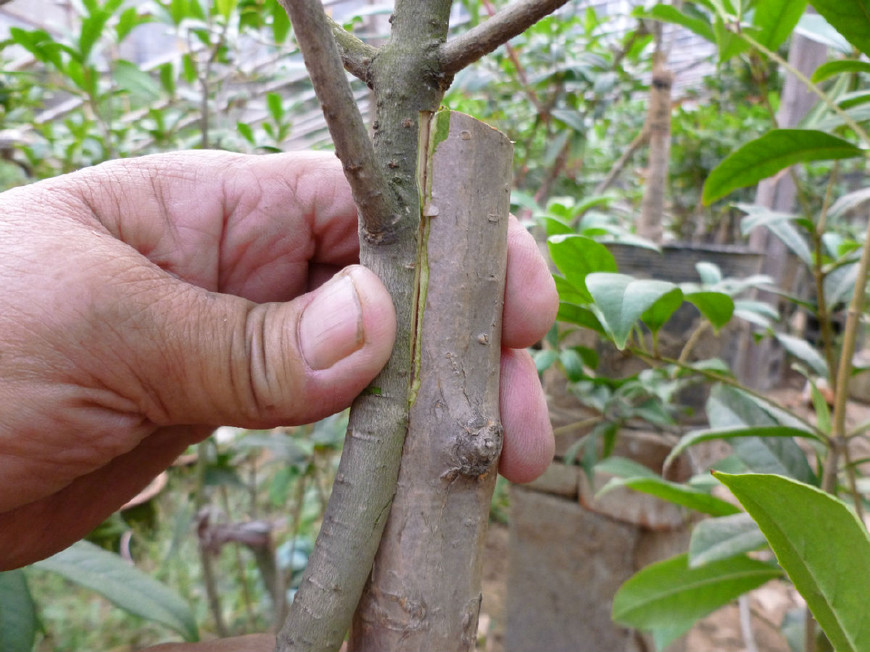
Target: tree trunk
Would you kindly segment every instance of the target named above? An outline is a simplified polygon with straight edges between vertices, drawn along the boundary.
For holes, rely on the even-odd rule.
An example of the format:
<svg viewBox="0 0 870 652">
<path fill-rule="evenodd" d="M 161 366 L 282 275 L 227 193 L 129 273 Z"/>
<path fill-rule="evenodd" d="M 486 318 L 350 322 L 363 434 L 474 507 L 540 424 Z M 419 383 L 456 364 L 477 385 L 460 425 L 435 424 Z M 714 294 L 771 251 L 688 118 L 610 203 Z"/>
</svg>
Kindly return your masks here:
<svg viewBox="0 0 870 652">
<path fill-rule="evenodd" d="M 649 151 L 645 190 L 642 202 L 641 215 L 637 224 L 638 235 L 661 244 L 663 232 L 662 224 L 668 176 L 670 149 L 671 91 L 673 80 L 673 73 L 666 68 L 665 56 L 660 50 L 654 54 L 654 61 L 647 119 L 644 129 L 648 133 Z"/>
<path fill-rule="evenodd" d="M 412 387 L 411 410 L 397 492 L 371 577 L 354 620 L 350 649 L 355 652 L 414 651 L 466 651 L 474 649 L 480 603 L 481 557 L 502 440 L 498 406 L 500 342 L 510 187 L 512 146 L 505 135 L 463 114 L 442 111 L 433 118 L 427 155 L 421 155 L 424 232 L 419 265 L 428 278 L 423 314 L 418 334 L 419 366 Z"/>
</svg>

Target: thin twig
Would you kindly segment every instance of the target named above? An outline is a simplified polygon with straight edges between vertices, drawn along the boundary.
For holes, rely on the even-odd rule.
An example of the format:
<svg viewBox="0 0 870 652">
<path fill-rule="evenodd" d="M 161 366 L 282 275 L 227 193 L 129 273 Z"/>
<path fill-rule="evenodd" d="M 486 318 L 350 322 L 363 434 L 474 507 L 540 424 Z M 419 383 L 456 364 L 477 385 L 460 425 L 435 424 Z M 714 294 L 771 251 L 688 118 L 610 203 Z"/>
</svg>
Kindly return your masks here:
<svg viewBox="0 0 870 652">
<path fill-rule="evenodd" d="M 441 48 L 442 71 L 447 74 L 455 74 L 464 68 L 524 31 L 532 25 L 568 2 L 568 0 L 520 0 L 498 13 L 494 17 L 445 43 Z"/>
<path fill-rule="evenodd" d="M 368 239 L 378 242 L 392 239 L 391 231 L 398 223 L 397 210 L 385 178 L 378 170 L 374 150 L 344 71 L 344 65 L 320 0 L 279 0 L 291 19 L 296 37 L 335 146 L 336 154 L 341 161 L 362 221 L 364 232 Z"/>
</svg>

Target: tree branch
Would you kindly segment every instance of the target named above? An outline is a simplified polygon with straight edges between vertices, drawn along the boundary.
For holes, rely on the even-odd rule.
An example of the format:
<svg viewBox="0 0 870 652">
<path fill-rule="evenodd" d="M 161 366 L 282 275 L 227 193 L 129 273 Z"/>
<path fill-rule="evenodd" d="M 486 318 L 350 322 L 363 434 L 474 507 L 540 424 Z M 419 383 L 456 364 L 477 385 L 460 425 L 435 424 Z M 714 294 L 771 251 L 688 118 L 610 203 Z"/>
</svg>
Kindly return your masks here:
<svg viewBox="0 0 870 652">
<path fill-rule="evenodd" d="M 371 61 L 377 54 L 378 48 L 367 44 L 346 30 L 340 25 L 329 17 L 324 16 L 330 26 L 345 69 L 368 85 L 369 83 Z"/>
<path fill-rule="evenodd" d="M 320 0 L 278 0 L 289 15 L 310 76 L 335 146 L 336 154 L 341 161 L 359 211 L 365 237 L 376 242 L 389 241 L 393 236 L 392 232 L 398 220 L 395 202 L 384 177 L 379 171 L 373 146 L 345 75 L 344 65 Z"/>
<path fill-rule="evenodd" d="M 520 0 L 497 14 L 492 18 L 463 34 L 450 40 L 441 47 L 441 59 L 443 73 L 450 74 L 456 73 L 521 33 L 539 20 L 566 4 L 568 0 Z"/>
</svg>

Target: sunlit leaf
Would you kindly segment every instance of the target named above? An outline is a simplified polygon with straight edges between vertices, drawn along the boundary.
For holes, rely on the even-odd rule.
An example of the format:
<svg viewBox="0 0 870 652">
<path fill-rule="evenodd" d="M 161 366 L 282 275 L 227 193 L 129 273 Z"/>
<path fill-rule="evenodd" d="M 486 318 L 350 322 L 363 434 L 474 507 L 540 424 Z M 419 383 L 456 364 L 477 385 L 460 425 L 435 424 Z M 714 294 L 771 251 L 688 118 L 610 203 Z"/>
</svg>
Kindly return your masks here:
<svg viewBox="0 0 870 652">
<path fill-rule="evenodd" d="M 812 5 L 820 15 L 854 46 L 864 54 L 870 56 L 870 0 L 810 0 Z"/>
<path fill-rule="evenodd" d="M 769 49 L 775 51 L 791 34 L 797 24 L 807 5 L 807 0 L 765 0 L 756 4 L 754 13 L 753 24 L 760 29 L 755 39 Z"/>
<path fill-rule="evenodd" d="M 813 439 L 823 441 L 820 436 L 810 431 L 781 425 L 772 425 L 770 426 L 740 426 L 729 428 L 717 428 L 693 430 L 685 434 L 671 451 L 666 460 L 665 464 L 669 463 L 687 449 L 703 442 L 718 440 L 730 440 L 739 438 L 758 437 L 789 438 L 793 437 Z"/>
<path fill-rule="evenodd" d="M 613 600 L 612 618 L 620 624 L 643 630 L 663 630 L 667 633 L 657 638 L 658 644 L 663 646 L 688 631 L 696 621 L 751 590 L 782 575 L 779 569 L 769 564 L 742 556 L 733 557 L 694 568 L 689 567 L 687 553 L 645 567 L 621 586 Z"/>
<path fill-rule="evenodd" d="M 593 273 L 586 276 L 586 285 L 603 320 L 603 325 L 611 334 L 617 347 L 621 349 L 625 347 L 629 334 L 643 313 L 662 297 L 675 289 L 676 285 L 666 281 L 639 279 L 626 275 L 610 273 Z"/>
<path fill-rule="evenodd" d="M 715 43 L 716 39 L 709 21 L 699 17 L 691 15 L 688 12 L 682 11 L 671 5 L 663 4 L 658 4 L 651 9 L 647 14 L 649 17 L 659 21 L 680 25 L 700 36 L 711 43 Z"/>
<path fill-rule="evenodd" d="M 703 200 L 707 205 L 739 188 L 755 184 L 794 164 L 813 161 L 854 158 L 865 155 L 863 150 L 848 141 L 821 131 L 793 129 L 775 129 L 744 145 L 721 162 L 709 175 L 704 185 Z"/>
<path fill-rule="evenodd" d="M 838 652 L 863 652 L 870 649 L 870 621 L 867 617 L 867 601 L 864 591 L 856 588 L 870 586 L 870 537 L 865 526 L 842 501 L 816 488 L 780 476 L 751 474 L 733 475 L 718 473 L 717 477 L 729 488 L 756 522 L 785 570 L 833 645 Z"/>
<path fill-rule="evenodd" d="M 696 511 L 714 516 L 722 516 L 739 512 L 739 508 L 728 502 L 703 491 L 684 484 L 676 483 L 665 480 L 657 476 L 645 475 L 641 477 L 619 478 L 612 478 L 596 495 L 601 496 L 619 487 L 626 487 Z"/>
<path fill-rule="evenodd" d="M 551 258 L 563 275 L 577 288 L 585 287 L 585 279 L 588 274 L 596 272 L 616 272 L 617 264 L 613 256 L 605 246 L 588 237 L 577 235 L 558 235 L 548 238 L 548 245 Z"/>
<path fill-rule="evenodd" d="M 754 551 L 766 545 L 766 539 L 749 514 L 741 513 L 715 518 L 701 520 L 693 529 L 689 545 L 689 566 L 695 567 Z"/>
</svg>

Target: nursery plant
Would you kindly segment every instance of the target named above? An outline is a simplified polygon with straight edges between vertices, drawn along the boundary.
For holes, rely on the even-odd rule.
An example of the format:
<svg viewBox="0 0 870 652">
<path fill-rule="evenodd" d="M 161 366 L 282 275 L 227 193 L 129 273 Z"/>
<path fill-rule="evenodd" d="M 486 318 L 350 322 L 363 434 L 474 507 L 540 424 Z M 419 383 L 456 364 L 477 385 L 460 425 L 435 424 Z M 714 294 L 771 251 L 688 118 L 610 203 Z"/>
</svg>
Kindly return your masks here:
<svg viewBox="0 0 870 652">
<path fill-rule="evenodd" d="M 686 632 L 699 618 L 770 580 L 787 574 L 811 611 L 798 650 L 821 650 L 825 636 L 835 650 L 865 650 L 870 642 L 861 589 L 870 578 L 870 542 L 863 519 L 862 460 L 852 458 L 855 440 L 866 436 L 866 423 L 847 430 L 846 409 L 856 344 L 863 316 L 868 264 L 867 234 L 855 234 L 848 213 L 866 223 L 866 189 L 840 194 L 837 170 L 852 164 L 865 181 L 868 144 L 866 76 L 870 69 L 864 58 L 870 51 L 870 4 L 863 0 L 850 3 L 810 0 L 819 15 L 804 14 L 807 1 L 752 2 L 699 0 L 682 6 L 656 5 L 647 15 L 684 26 L 717 44 L 721 59 L 745 55 L 796 75 L 819 99 L 819 108 L 797 129 L 772 128 L 736 149 L 716 166 L 704 182 L 702 198 L 708 204 L 778 173 L 793 174 L 800 188 L 808 188 L 807 171 L 828 177 L 820 210 L 786 214 L 740 202 L 743 233 L 765 227 L 782 240 L 813 282 L 810 296 L 783 296 L 821 323 L 821 340 L 809 341 L 778 323 L 773 308 L 746 295 L 747 286 L 724 277 L 714 265 L 699 264 L 696 282 L 673 283 L 621 274 L 599 231 L 550 216 L 546 220 L 552 257 L 559 270 L 560 321 L 597 332 L 602 339 L 647 361 L 653 370 L 620 382 L 621 386 L 654 374 L 657 383 L 703 380 L 710 388 L 705 411 L 708 427 L 686 431 L 670 453 L 669 461 L 702 442 L 728 441 L 734 453 L 685 483 L 674 483 L 636 464 L 613 458 L 601 460 L 597 467 L 617 476 L 603 491 L 622 485 L 649 493 L 709 516 L 694 527 L 689 552 L 641 570 L 623 585 L 613 601 L 614 620 L 652 633 L 660 649 Z M 690 336 L 681 355 L 668 359 L 656 344 L 662 328 L 684 302 L 695 306 L 701 328 L 715 331 L 740 318 L 753 324 L 755 338 L 772 337 L 791 355 L 796 369 L 806 376 L 814 414 L 810 420 L 738 380 L 721 360 L 696 360 L 690 353 L 695 338 Z M 849 47 L 808 77 L 795 70 L 777 51 L 799 24 L 805 33 L 836 32 Z M 595 377 L 594 357 L 581 350 L 557 347 L 556 355 L 544 353 L 545 362 L 560 360 L 578 393 L 607 381 Z M 844 306 L 847 317 L 837 336 L 834 313 Z M 771 279 L 754 278 L 749 286 L 763 284 L 783 297 Z M 663 405 L 674 408 L 672 396 L 658 393 Z M 588 440 L 610 431 L 599 427 L 586 436 Z M 737 501 L 725 500 L 721 488 L 726 487 Z"/>
</svg>

